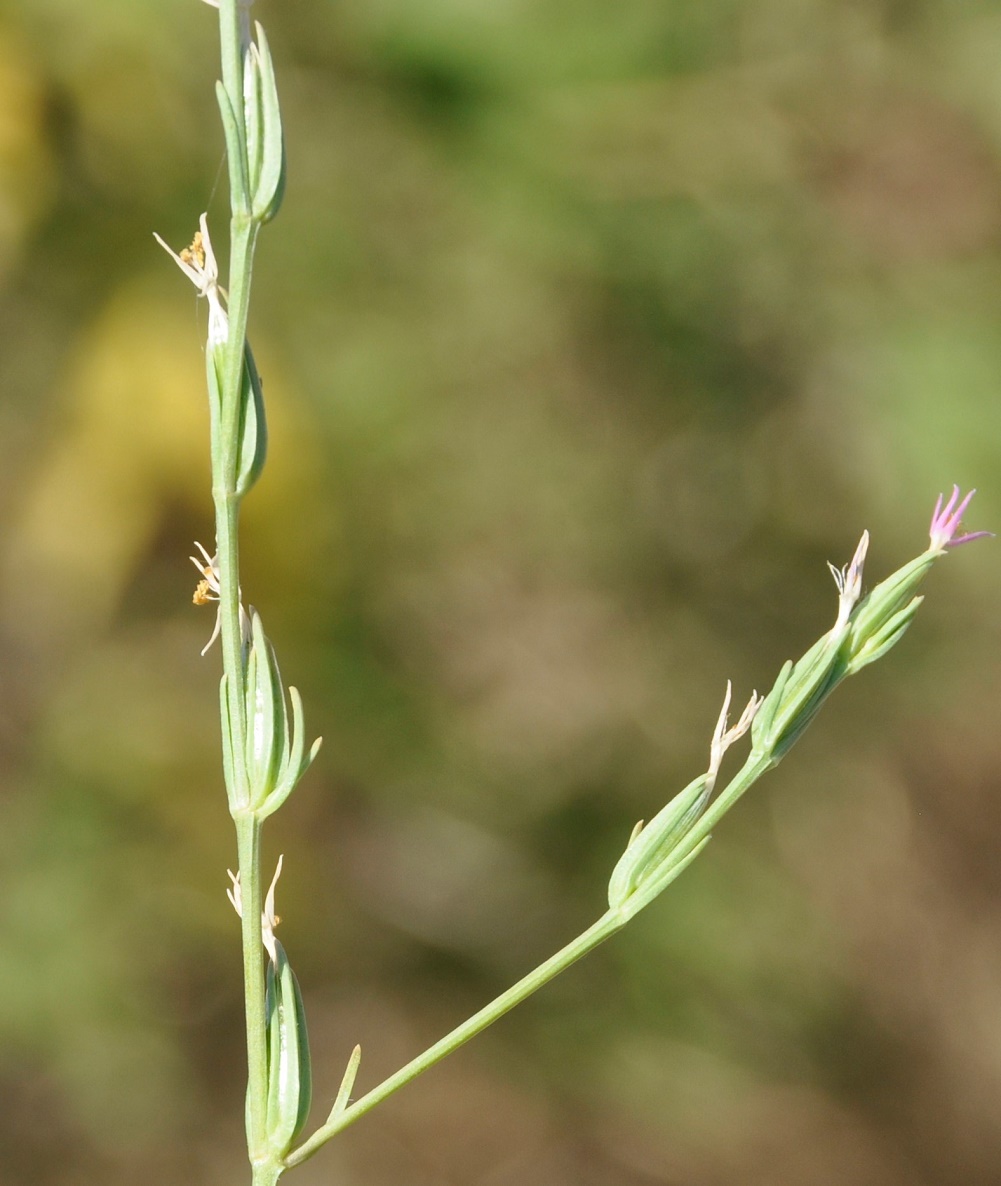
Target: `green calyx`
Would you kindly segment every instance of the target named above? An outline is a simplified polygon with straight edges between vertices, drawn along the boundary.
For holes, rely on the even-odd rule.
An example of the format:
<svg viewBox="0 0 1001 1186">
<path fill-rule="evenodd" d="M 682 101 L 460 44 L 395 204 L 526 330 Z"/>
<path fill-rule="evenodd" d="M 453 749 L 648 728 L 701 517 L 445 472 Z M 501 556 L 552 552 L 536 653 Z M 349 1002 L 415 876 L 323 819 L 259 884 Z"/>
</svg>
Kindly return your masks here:
<svg viewBox="0 0 1001 1186">
<path fill-rule="evenodd" d="M 611 910 L 623 908 L 636 892 L 656 884 L 658 893 L 667 883 L 666 876 L 682 862 L 687 855 L 683 843 L 685 835 L 702 813 L 713 787 L 708 775 L 701 775 L 675 796 L 646 826 L 638 825 L 612 873 L 608 888 L 608 900 Z"/>
<path fill-rule="evenodd" d="M 235 736 L 229 706 L 227 675 L 222 678 L 220 701 L 223 716 L 224 768 L 232 813 L 251 811 L 260 821 L 274 813 L 289 796 L 319 751 L 322 739 L 317 738 L 306 753 L 304 717 L 301 698 L 296 688 L 288 687 L 288 702 L 273 647 L 264 632 L 261 616 L 251 607 L 249 649 L 247 653 L 244 688 L 245 742 L 244 766 L 248 784 L 248 798 L 244 803 L 237 789 L 233 749 Z"/>
<path fill-rule="evenodd" d="M 266 1006 L 268 1091 L 266 1115 L 267 1144 L 274 1157 L 283 1158 L 306 1124 L 312 1099 L 311 1065 L 307 1029 L 300 987 L 281 943 L 274 939 L 275 959 L 268 962 Z"/>
<path fill-rule="evenodd" d="M 284 194 L 286 175 L 286 161 L 284 139 L 276 82 L 270 50 L 263 28 L 258 22 L 256 26 L 256 42 L 251 42 L 246 51 L 244 67 L 244 109 L 248 190 L 251 217 L 262 223 L 267 222 L 278 213 Z"/>
</svg>

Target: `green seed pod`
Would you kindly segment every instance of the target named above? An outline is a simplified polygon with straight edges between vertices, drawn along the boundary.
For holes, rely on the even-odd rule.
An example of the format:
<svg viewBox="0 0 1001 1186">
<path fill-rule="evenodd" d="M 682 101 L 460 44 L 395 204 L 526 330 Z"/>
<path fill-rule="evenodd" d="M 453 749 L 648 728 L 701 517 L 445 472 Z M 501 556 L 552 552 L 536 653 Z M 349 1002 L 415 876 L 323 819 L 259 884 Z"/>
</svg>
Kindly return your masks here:
<svg viewBox="0 0 1001 1186">
<path fill-rule="evenodd" d="M 285 147 L 277 89 L 270 49 L 262 27 L 258 22 L 256 26 L 257 41 L 249 46 L 245 60 L 244 98 L 249 190 L 251 197 L 251 214 L 258 222 L 267 222 L 277 214 L 284 196 L 286 169 Z"/>
<path fill-rule="evenodd" d="M 290 745 L 284 691 L 274 651 L 264 632 L 260 615 L 251 607 L 251 644 L 247 662 L 246 683 L 246 748 L 247 768 L 250 780 L 250 807 L 259 808 L 273 791 L 279 780 L 281 770 L 288 760 Z"/>
<path fill-rule="evenodd" d="M 625 851 L 613 870 L 608 889 L 609 906 L 613 909 L 622 906 L 641 884 L 659 875 L 661 871 L 671 865 L 672 855 L 681 843 L 686 833 L 703 813 L 711 788 L 709 775 L 701 775 L 680 792 L 644 827 L 635 832 Z"/>
<path fill-rule="evenodd" d="M 880 656 L 894 644 L 884 645 L 891 637 L 894 643 L 899 640 L 920 603 L 920 598 L 915 597 L 916 591 L 936 559 L 936 553 L 928 551 L 906 564 L 874 588 L 853 612 L 847 650 L 852 671 L 858 670 L 876 657 L 874 651 L 878 646 Z M 864 655 L 872 656 L 860 662 Z"/>
<path fill-rule="evenodd" d="M 235 490 L 240 497 L 246 495 L 258 479 L 266 461 L 267 449 L 267 427 L 263 396 L 263 387 L 249 343 L 245 343 L 241 383 L 238 431 L 239 449 L 236 463 Z M 220 346 L 213 348 L 211 343 L 206 352 L 206 363 L 213 456 L 218 456 L 222 451 L 222 381 L 220 373 L 224 351 Z"/>
<path fill-rule="evenodd" d="M 707 835 L 693 846 L 683 836 L 669 857 L 650 870 L 619 908 L 620 915 L 627 920 L 635 916 L 671 884 L 697 857 L 709 842 L 712 836 Z"/>
<path fill-rule="evenodd" d="M 314 760 L 322 744 L 322 738 L 317 738 L 313 743 L 308 754 L 305 754 L 305 736 L 304 717 L 301 697 L 296 687 L 290 686 L 288 690 L 292 713 L 291 744 L 285 748 L 276 786 L 258 810 L 258 818 L 262 820 L 274 813 L 282 805 Z"/>
<path fill-rule="evenodd" d="M 256 482 L 265 464 L 267 449 L 267 431 L 262 384 L 250 346 L 247 341 L 244 351 L 244 363 L 241 381 L 239 435 L 240 446 L 237 465 L 236 492 L 242 498 Z"/>
<path fill-rule="evenodd" d="M 267 1130 L 269 1146 L 278 1157 L 283 1157 L 306 1124 L 311 1103 L 311 1067 L 307 1032 L 301 992 L 282 945 L 275 939 L 276 963 L 269 960 L 267 978 L 268 1095 L 267 1108 Z"/>
<path fill-rule="evenodd" d="M 776 764 L 785 755 L 813 719 L 825 699 L 845 675 L 845 661 L 841 650 L 847 626 L 842 626 L 822 637 L 794 664 L 784 666 L 773 689 L 766 698 L 760 715 L 767 724 L 758 732 L 752 732 L 752 743 L 759 752 L 770 755 Z"/>
<path fill-rule="evenodd" d="M 772 726 L 783 696 L 786 685 L 793 668 L 793 660 L 786 660 L 772 688 L 765 698 L 754 720 L 751 731 L 752 747 L 757 752 L 764 753 L 770 750 L 773 739 Z"/>
<path fill-rule="evenodd" d="M 897 643 L 906 631 L 923 600 L 923 596 L 915 596 L 909 603 L 887 618 L 869 635 L 858 643 L 848 666 L 848 674 L 853 674 L 880 658 Z"/>
</svg>

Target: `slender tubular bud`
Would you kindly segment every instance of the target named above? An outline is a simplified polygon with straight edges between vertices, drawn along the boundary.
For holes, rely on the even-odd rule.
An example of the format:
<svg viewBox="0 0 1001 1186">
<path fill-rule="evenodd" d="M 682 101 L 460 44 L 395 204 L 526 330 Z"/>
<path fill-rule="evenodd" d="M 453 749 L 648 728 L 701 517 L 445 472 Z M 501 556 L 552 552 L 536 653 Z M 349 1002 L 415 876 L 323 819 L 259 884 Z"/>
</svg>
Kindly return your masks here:
<svg viewBox="0 0 1001 1186">
<path fill-rule="evenodd" d="M 609 908 L 616 909 L 622 906 L 647 876 L 665 860 L 702 813 L 711 789 L 707 775 L 701 775 L 680 792 L 644 827 L 637 832 L 615 866 L 608 887 Z"/>
<path fill-rule="evenodd" d="M 826 698 L 846 672 L 841 653 L 841 645 L 848 624 L 839 630 L 824 636 L 797 662 L 783 667 L 775 686 L 764 701 L 769 710 L 768 729 L 754 743 L 759 753 L 768 753 L 775 764 L 784 756 L 811 722 Z M 774 708 L 768 703 L 775 694 Z"/>
<path fill-rule="evenodd" d="M 247 137 L 248 178 L 252 217 L 264 224 L 277 214 L 284 195 L 286 172 L 285 145 L 276 83 L 270 49 L 263 29 L 258 22 L 256 26 L 256 42 L 251 42 L 246 54 L 244 78 L 244 100 Z"/>
<path fill-rule="evenodd" d="M 281 768 L 289 758 L 289 733 L 284 690 L 273 649 L 265 635 L 259 614 L 251 608 L 251 646 L 247 661 L 246 684 L 246 728 L 247 765 L 250 782 L 250 806 L 255 809 L 261 806 L 277 785 Z"/>
<path fill-rule="evenodd" d="M 915 596 L 904 606 L 880 621 L 866 634 L 853 635 L 854 646 L 845 674 L 854 674 L 886 654 L 901 638 L 909 626 L 923 600 L 923 596 Z"/>
<path fill-rule="evenodd" d="M 284 688 L 273 647 L 264 632 L 260 615 L 251 607 L 250 620 L 250 645 L 247 657 L 245 706 L 246 716 L 246 764 L 250 785 L 249 807 L 262 822 L 283 804 L 319 752 L 323 739 L 317 738 L 306 754 L 304 717 L 301 696 L 295 687 L 288 688 L 288 699 L 291 705 L 291 721 Z"/>
<path fill-rule="evenodd" d="M 293 685 L 288 688 L 292 711 L 291 745 L 285 750 L 276 786 L 257 811 L 258 818 L 262 820 L 276 811 L 285 801 L 314 760 L 322 745 L 322 738 L 315 739 L 308 753 L 305 753 L 305 732 L 303 708 L 300 694 Z"/>
<path fill-rule="evenodd" d="M 268 1091 L 267 1108 L 267 1135 L 270 1149 L 279 1158 L 283 1157 L 306 1124 L 311 1103 L 312 1089 L 310 1054 L 306 1024 L 300 987 L 281 943 L 275 940 L 275 962 L 269 959 L 267 977 Z"/>
<path fill-rule="evenodd" d="M 707 841 L 707 836 L 694 847 L 686 842 L 689 833 L 704 811 L 714 788 L 722 759 L 727 749 L 747 731 L 762 703 L 754 693 L 737 723 L 732 728 L 727 728 L 732 685 L 728 682 L 724 702 L 711 741 L 709 769 L 675 796 L 645 827 L 638 825 L 632 835 L 625 851 L 613 870 L 608 889 L 609 907 L 615 911 L 628 905 L 632 913 L 651 900 L 679 874 Z"/>
<path fill-rule="evenodd" d="M 236 458 L 236 471 L 232 480 L 235 493 L 242 499 L 256 483 L 264 467 L 267 454 L 267 427 L 262 383 L 249 342 L 245 342 L 241 381 L 238 423 L 238 446 Z M 206 367 L 213 451 L 221 457 L 223 453 L 223 443 L 219 438 L 222 431 L 223 386 L 222 369 L 225 365 L 226 339 L 216 342 L 211 334 L 206 349 Z"/>
<path fill-rule="evenodd" d="M 239 424 L 239 454 L 235 488 L 238 496 L 244 497 L 257 481 L 264 467 L 267 451 L 267 431 L 262 384 L 250 346 L 248 341 L 244 349 L 244 359 L 240 398 L 241 402 Z"/>
<path fill-rule="evenodd" d="M 847 662 L 843 644 L 850 631 L 861 593 L 863 567 L 869 544 L 869 533 L 864 531 L 850 564 L 841 569 L 829 564 L 839 595 L 837 619 L 832 629 L 824 635 L 795 663 L 787 662 L 783 667 L 775 684 L 765 699 L 752 731 L 754 753 L 768 757 L 773 764 L 777 764 L 808 726 L 828 695 L 846 674 Z"/>
</svg>

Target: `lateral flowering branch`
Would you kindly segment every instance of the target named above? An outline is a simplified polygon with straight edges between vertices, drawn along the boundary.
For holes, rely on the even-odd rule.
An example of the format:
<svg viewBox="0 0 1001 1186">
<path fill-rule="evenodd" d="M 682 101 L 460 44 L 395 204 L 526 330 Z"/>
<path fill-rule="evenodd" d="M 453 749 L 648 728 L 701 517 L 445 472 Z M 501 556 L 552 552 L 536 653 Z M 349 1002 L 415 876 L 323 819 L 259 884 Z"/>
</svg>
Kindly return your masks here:
<svg viewBox="0 0 1001 1186">
<path fill-rule="evenodd" d="M 839 595 L 836 622 L 797 662 L 787 661 L 766 697 L 753 696 L 735 728 L 725 731 L 730 688 L 712 741 L 710 769 L 673 798 L 646 827 L 639 823 L 609 880 L 609 907 L 627 919 L 648 904 L 693 861 L 711 837 L 711 828 L 761 774 L 777 765 L 808 726 L 839 682 L 885 655 L 902 638 L 922 601 L 916 591 L 931 566 L 946 550 L 991 535 L 983 531 L 960 534 L 961 518 L 969 505 L 974 491 L 961 500 L 957 486 L 945 507 L 940 495 L 931 522 L 929 548 L 862 597 L 863 569 L 869 545 L 869 532 L 863 533 L 851 562 L 842 569 L 829 565 Z M 741 770 L 714 802 L 709 805 L 722 755 L 728 746 L 750 728 L 752 749 Z"/>
</svg>

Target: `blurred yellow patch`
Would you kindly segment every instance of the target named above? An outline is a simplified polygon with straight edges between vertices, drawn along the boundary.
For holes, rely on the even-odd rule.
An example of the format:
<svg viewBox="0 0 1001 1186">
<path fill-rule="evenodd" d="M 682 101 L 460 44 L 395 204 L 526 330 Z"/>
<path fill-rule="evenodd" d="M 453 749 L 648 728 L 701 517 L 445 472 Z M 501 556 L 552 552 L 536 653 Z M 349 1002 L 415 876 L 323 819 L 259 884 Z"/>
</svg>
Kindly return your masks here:
<svg viewBox="0 0 1001 1186">
<path fill-rule="evenodd" d="M 52 635 L 95 626 L 110 616 L 171 503 L 203 508 L 206 521 L 211 517 L 207 401 L 200 325 L 187 294 L 165 300 L 161 289 L 146 282 L 134 282 L 122 289 L 96 317 L 71 359 L 64 400 L 67 416 L 23 497 L 21 517 L 9 536 L 5 561 L 7 610 L 22 633 Z M 276 458 L 287 458 L 267 467 L 272 493 L 283 502 L 281 487 L 311 471 L 313 453 L 304 437 L 290 443 L 283 410 L 288 401 L 276 384 L 268 382 L 269 418 Z M 187 599 L 187 556 L 177 556 Z"/>
<path fill-rule="evenodd" d="M 51 156 L 44 138 L 44 96 L 42 84 L 25 49 L 8 30 L 0 26 L 0 275 L 4 271 L 24 239 L 28 229 L 47 209 L 52 190 L 53 172 Z"/>
</svg>

